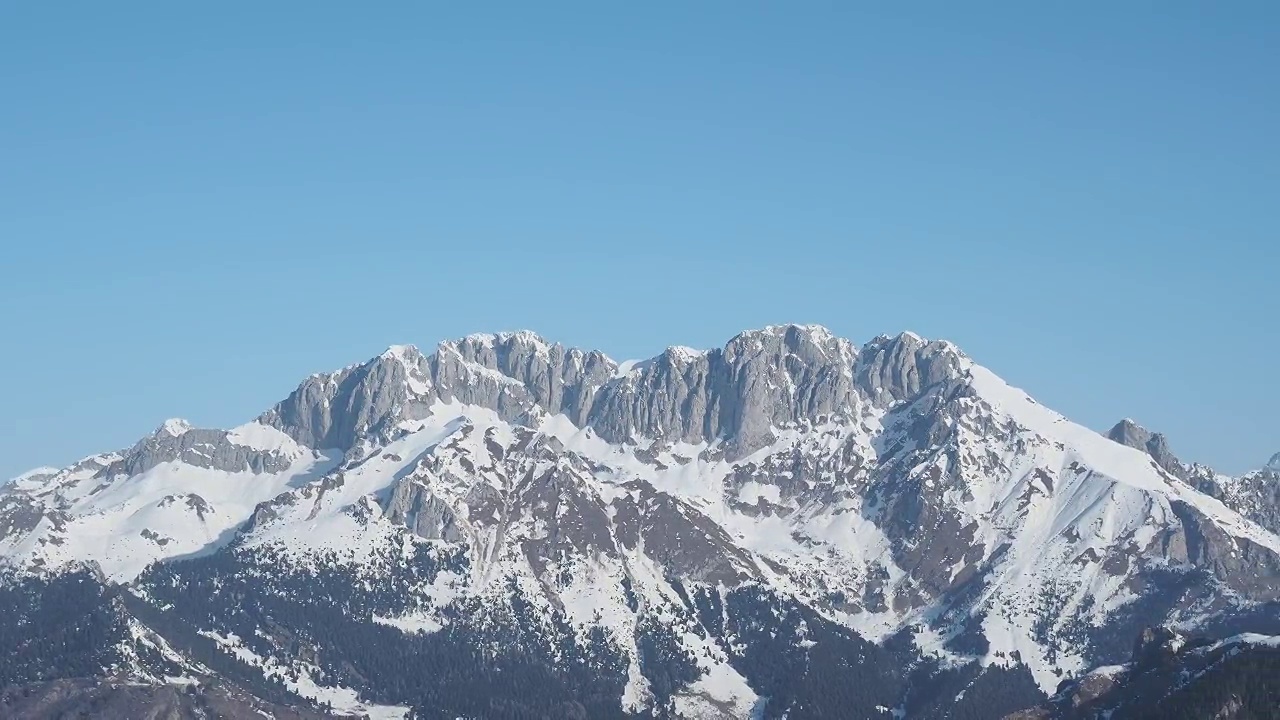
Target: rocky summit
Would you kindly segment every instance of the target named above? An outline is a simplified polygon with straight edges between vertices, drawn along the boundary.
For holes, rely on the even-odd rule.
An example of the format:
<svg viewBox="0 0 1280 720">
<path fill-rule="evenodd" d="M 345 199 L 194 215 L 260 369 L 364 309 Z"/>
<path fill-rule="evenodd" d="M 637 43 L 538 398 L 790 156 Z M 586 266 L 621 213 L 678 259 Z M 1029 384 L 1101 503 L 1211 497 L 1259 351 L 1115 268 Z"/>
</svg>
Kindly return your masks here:
<svg viewBox="0 0 1280 720">
<path fill-rule="evenodd" d="M 205 429 L 171 419 L 131 447 L 17 477 L 0 490 L 0 601 L 17 610 L 1 618 L 0 700 L 7 717 L 43 717 L 47 707 L 167 707 L 172 717 L 199 717 L 211 704 L 247 715 L 458 718 L 932 718 L 1075 717 L 1071 698 L 1087 695 L 1100 712 L 1120 706 L 1113 689 L 1166 661 L 1135 655 L 1135 641 L 1159 628 L 1206 637 L 1194 663 L 1280 628 L 1280 477 L 1272 466 L 1235 478 L 1177 459 L 1165 438 L 1126 419 L 1103 436 L 1045 407 L 948 343 L 905 333 L 858 345 L 817 326 L 787 325 L 743 332 L 714 350 L 673 347 L 648 360 L 618 362 L 598 351 L 564 347 L 530 332 L 473 335 L 433 349 L 397 346 L 361 364 L 307 378 L 281 402 L 236 429 Z"/>
</svg>

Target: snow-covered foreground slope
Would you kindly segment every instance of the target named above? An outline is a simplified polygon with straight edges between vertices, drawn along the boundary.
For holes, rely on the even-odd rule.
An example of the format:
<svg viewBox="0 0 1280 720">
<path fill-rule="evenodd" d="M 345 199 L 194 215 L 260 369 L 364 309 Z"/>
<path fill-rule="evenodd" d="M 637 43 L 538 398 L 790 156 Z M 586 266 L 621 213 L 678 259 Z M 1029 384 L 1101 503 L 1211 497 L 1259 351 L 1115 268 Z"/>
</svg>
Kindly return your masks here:
<svg viewBox="0 0 1280 720">
<path fill-rule="evenodd" d="M 671 350 L 649 361 L 617 363 L 599 353 L 566 349 L 528 333 L 473 336 L 425 354 L 401 345 L 364 364 L 309 378 L 291 396 L 253 422 L 224 433 L 170 421 L 130 450 L 20 477 L 0 497 L 0 552 L 16 567 L 51 571 L 85 561 L 214 638 L 256 638 L 248 651 L 275 668 L 307 668 L 307 681 L 366 693 L 370 705 L 465 707 L 450 689 L 408 689 L 399 672 L 364 654 L 362 637 L 392 643 L 408 667 L 437 658 L 484 657 L 485 674 L 520 654 L 488 687 L 516 687 L 538 672 L 530 657 L 581 669 L 582 678 L 555 712 L 647 712 L 685 717 L 801 716 L 828 701 L 865 709 L 866 716 L 927 715 L 929 684 L 994 667 L 1025 674 L 1027 691 L 1051 691 L 1064 679 L 1123 654 L 1138 627 L 1158 622 L 1194 623 L 1275 600 L 1280 591 L 1280 538 L 1164 468 L 1145 452 L 1110 440 L 1053 413 L 947 344 L 908 335 L 878 338 L 860 349 L 813 326 L 782 326 L 744 333 L 716 351 Z M 196 559 L 147 569 L 155 560 Z"/>
</svg>

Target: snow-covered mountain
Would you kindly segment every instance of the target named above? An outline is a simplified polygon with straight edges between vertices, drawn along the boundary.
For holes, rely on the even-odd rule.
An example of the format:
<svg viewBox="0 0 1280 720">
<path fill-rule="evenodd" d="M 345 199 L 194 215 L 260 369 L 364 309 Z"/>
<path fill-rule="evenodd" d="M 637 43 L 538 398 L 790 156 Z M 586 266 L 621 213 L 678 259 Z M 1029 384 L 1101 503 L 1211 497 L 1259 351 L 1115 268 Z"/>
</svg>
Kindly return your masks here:
<svg viewBox="0 0 1280 720">
<path fill-rule="evenodd" d="M 668 716 L 685 717 L 994 717 L 1031 704 L 1095 665 L 1122 661 L 1141 627 L 1164 623 L 1203 628 L 1270 615 L 1280 594 L 1280 542 L 1274 469 L 1232 480 L 1176 460 L 1162 439 L 1127 421 L 1104 437 L 1042 406 L 948 343 L 906 333 L 856 346 L 820 327 L 788 325 L 748 331 L 709 351 L 675 347 L 650 360 L 617 362 L 599 352 L 565 348 L 526 331 L 443 342 L 430 354 L 399 345 L 362 364 L 309 377 L 283 401 L 247 424 L 225 432 L 169 421 L 131 448 L 17 478 L 0 495 L 0 551 L 16 577 L 55 577 L 88 564 L 123 589 L 121 613 L 177 648 L 169 672 L 199 676 L 190 648 L 217 649 L 294 692 L 349 711 L 478 717 Z"/>
</svg>

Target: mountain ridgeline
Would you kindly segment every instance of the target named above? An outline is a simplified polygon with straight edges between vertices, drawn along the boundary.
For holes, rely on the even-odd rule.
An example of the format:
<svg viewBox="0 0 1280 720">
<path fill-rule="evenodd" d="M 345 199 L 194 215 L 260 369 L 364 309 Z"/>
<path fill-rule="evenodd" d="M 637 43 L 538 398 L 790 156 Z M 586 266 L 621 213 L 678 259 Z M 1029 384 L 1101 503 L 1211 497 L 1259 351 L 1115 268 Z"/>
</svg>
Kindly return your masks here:
<svg viewBox="0 0 1280 720">
<path fill-rule="evenodd" d="M 1163 626 L 1206 637 L 1205 646 L 1246 635 L 1256 649 L 1280 631 L 1280 468 L 1231 477 L 1177 459 L 1164 438 L 1126 420 L 1104 436 L 1071 422 L 1009 385 L 951 344 L 906 333 L 856 345 L 820 327 L 789 325 L 747 331 L 712 351 L 674 347 L 649 360 L 618 362 L 599 352 L 567 348 L 528 332 L 479 335 L 442 343 L 430 354 L 399 345 L 364 363 L 309 377 L 283 401 L 242 426 L 222 431 L 170 420 L 132 447 L 15 478 L 0 493 L 0 590 L 19 611 L 0 618 L 0 638 L 15 651 L 0 669 L 0 716 L 39 717 L 100 707 L 105 718 L 163 706 L 173 716 L 504 718 L 911 718 L 1092 717 L 1065 699 L 1099 667 L 1133 663 L 1133 640 Z M 1237 664 L 1243 694 L 1198 694 L 1196 702 L 1245 717 L 1269 696 L 1254 686 L 1270 656 L 1256 654 L 1256 666 Z M 1112 712 L 1186 690 L 1138 680 L 1112 683 L 1097 713 Z M 1212 657 L 1174 653 L 1168 662 L 1206 668 L 1237 644 Z M 1106 677 L 1147 678 L 1141 663 Z"/>
</svg>

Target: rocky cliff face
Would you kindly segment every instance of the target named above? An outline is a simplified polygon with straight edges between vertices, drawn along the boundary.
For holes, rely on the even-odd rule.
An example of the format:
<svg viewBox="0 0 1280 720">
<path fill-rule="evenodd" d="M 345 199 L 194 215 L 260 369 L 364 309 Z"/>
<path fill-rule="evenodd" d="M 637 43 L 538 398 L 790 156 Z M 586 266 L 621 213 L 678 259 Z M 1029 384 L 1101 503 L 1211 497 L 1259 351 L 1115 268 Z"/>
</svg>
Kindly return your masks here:
<svg viewBox="0 0 1280 720">
<path fill-rule="evenodd" d="M 1248 473 L 1237 478 L 1220 478 L 1214 495 L 1245 516 L 1274 532 L 1280 532 L 1280 471 L 1269 466 L 1260 470 Z"/>
<path fill-rule="evenodd" d="M 1188 469 L 1173 453 L 1165 436 L 1159 433 L 1153 433 L 1130 419 L 1126 418 L 1115 425 L 1107 434 L 1108 439 L 1148 453 L 1162 469 L 1174 476 L 1186 480 L 1190 473 Z"/>
<path fill-rule="evenodd" d="M 862 405 L 889 407 L 958 372 L 966 358 L 951 343 L 926 341 L 913 334 L 877 338 L 860 350 L 821 327 L 779 326 L 739 334 L 723 347 L 703 352 L 674 346 L 652 360 L 621 366 L 599 352 L 565 348 L 527 332 L 472 336 L 443 344 L 429 357 L 410 346 L 396 347 L 367 363 L 331 374 L 311 376 L 289 398 L 259 419 L 310 447 L 349 450 L 362 438 L 391 436 L 396 422 L 417 420 L 434 401 L 455 402 L 492 409 L 508 422 L 527 419 L 535 412 L 566 416 L 575 426 L 594 429 L 603 439 L 618 443 L 645 438 L 695 443 L 725 440 L 732 456 L 743 456 L 773 441 L 772 428 L 855 411 Z"/>
<path fill-rule="evenodd" d="M 300 451 L 276 447 L 256 447 L 252 440 L 240 437 L 234 432 L 195 428 L 182 420 L 170 420 L 148 437 L 143 439 L 119 458 L 96 472 L 99 478 L 140 475 L 165 462 L 178 462 L 188 466 L 232 473 L 242 472 L 264 474 L 272 474 L 284 471 L 293 463 Z"/>
</svg>

